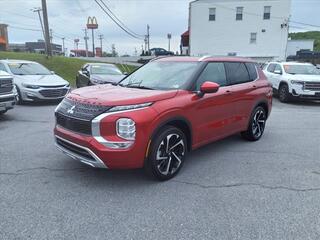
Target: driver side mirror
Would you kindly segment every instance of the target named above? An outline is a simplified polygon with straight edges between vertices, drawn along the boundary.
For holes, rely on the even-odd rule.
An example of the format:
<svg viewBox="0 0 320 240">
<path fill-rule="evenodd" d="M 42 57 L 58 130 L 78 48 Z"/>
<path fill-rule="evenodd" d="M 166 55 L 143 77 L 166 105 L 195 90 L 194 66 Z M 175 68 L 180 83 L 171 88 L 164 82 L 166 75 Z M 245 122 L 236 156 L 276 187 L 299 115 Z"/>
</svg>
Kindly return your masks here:
<svg viewBox="0 0 320 240">
<path fill-rule="evenodd" d="M 123 75 L 129 75 L 129 73 L 127 72 L 123 72 Z"/>
<path fill-rule="evenodd" d="M 198 95 L 201 97 L 206 94 L 211 93 L 215 93 L 219 90 L 220 86 L 219 84 L 213 82 L 207 81 L 203 83 L 200 87 L 200 91 Z"/>
</svg>

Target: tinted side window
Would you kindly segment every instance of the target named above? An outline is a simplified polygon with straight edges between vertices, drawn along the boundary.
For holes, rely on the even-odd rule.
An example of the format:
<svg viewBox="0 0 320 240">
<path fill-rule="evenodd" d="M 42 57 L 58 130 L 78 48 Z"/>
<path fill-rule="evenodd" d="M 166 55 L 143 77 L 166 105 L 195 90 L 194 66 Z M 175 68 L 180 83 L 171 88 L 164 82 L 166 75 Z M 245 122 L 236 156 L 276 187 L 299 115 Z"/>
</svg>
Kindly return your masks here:
<svg viewBox="0 0 320 240">
<path fill-rule="evenodd" d="M 0 63 L 0 71 L 4 71 L 7 72 L 7 71 L 4 65 Z"/>
<path fill-rule="evenodd" d="M 282 69 L 280 65 L 278 64 L 276 64 L 275 67 L 274 71 L 275 70 L 277 70 L 281 72 L 282 74 Z"/>
<path fill-rule="evenodd" d="M 208 63 L 208 64 L 204 70 L 201 74 L 197 82 L 197 84 L 196 89 L 199 90 L 201 85 L 205 82 L 207 81 L 214 82 L 220 85 L 221 86 L 226 86 L 227 84 L 226 76 L 225 72 L 225 68 L 223 63 L 215 62 L 211 62 L 213 63 Z"/>
<path fill-rule="evenodd" d="M 248 70 L 250 79 L 252 81 L 256 80 L 258 78 L 257 73 L 256 67 L 254 63 L 247 63 L 245 64 Z"/>
<path fill-rule="evenodd" d="M 227 62 L 226 64 L 225 62 L 226 71 L 228 80 L 230 84 L 236 84 L 248 82 L 250 81 L 250 79 L 248 71 L 244 63 L 234 62 Z"/>
<path fill-rule="evenodd" d="M 267 69 L 267 71 L 273 73 L 275 69 L 276 65 L 274 64 L 270 64 Z"/>
</svg>

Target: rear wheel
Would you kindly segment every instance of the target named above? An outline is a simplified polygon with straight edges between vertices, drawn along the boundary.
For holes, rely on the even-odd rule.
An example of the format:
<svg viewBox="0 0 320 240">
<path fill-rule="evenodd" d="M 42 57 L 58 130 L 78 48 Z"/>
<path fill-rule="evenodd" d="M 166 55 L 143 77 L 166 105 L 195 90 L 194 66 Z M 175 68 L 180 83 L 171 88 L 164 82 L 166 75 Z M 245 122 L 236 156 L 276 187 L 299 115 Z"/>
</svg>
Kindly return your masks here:
<svg viewBox="0 0 320 240">
<path fill-rule="evenodd" d="M 150 152 L 145 164 L 145 169 L 147 174 L 159 180 L 163 181 L 168 180 L 174 177 L 179 172 L 182 167 L 186 157 L 187 153 L 187 143 L 185 134 L 179 129 L 171 126 L 167 126 L 160 131 L 153 139 L 150 148 Z"/>
<path fill-rule="evenodd" d="M 8 111 L 4 110 L 6 111 L 0 111 L 0 115 L 4 114 Z"/>
<path fill-rule="evenodd" d="M 281 84 L 279 88 L 278 93 L 279 99 L 280 101 L 285 103 L 290 101 L 290 96 L 289 89 L 287 84 Z"/>
<path fill-rule="evenodd" d="M 267 114 L 265 109 L 263 107 L 259 106 L 258 106 L 254 111 L 251 117 L 249 125 L 247 130 L 246 131 L 241 133 L 242 137 L 250 141 L 255 141 L 259 140 L 262 136 L 264 132 L 266 122 L 267 118 Z"/>
</svg>

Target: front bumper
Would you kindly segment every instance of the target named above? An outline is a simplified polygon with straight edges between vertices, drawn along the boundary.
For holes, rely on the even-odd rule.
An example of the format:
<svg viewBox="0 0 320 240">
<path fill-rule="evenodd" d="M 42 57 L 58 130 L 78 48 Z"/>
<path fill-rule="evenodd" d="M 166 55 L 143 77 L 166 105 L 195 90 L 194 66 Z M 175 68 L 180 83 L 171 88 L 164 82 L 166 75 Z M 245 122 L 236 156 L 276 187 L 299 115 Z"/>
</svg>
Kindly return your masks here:
<svg viewBox="0 0 320 240">
<path fill-rule="evenodd" d="M 305 90 L 302 85 L 294 85 L 290 86 L 291 93 L 293 97 L 295 97 L 303 99 L 320 100 L 320 91 Z"/>
<path fill-rule="evenodd" d="M 63 99 L 70 91 L 70 87 L 66 87 L 48 88 L 42 87 L 38 89 L 33 89 L 23 87 L 19 89 L 21 94 L 21 99 L 24 101 L 37 101 L 56 100 Z"/>
<path fill-rule="evenodd" d="M 93 167 L 115 169 L 134 169 L 143 167 L 148 145 L 152 130 L 152 125 L 150 124 L 155 118 L 157 114 L 151 107 L 143 109 L 139 109 L 132 111 L 120 112 L 116 112 L 112 114 L 103 114 L 96 118 L 92 123 L 92 135 L 75 132 L 57 124 L 54 130 L 54 134 L 56 139 L 57 147 L 66 154 L 80 161 Z M 122 117 L 127 117 L 134 120 L 137 128 L 136 133 L 136 138 L 132 143 L 121 148 L 116 148 L 114 145 L 119 142 L 126 143 L 123 139 L 119 139 L 115 131 L 115 121 Z M 66 145 L 60 141 L 64 141 L 70 145 Z"/>
<path fill-rule="evenodd" d="M 13 108 L 16 102 L 15 101 L 15 95 L 12 93 L 8 93 L 10 94 L 4 94 L 0 95 L 0 112 L 5 111 L 6 111 Z"/>
</svg>

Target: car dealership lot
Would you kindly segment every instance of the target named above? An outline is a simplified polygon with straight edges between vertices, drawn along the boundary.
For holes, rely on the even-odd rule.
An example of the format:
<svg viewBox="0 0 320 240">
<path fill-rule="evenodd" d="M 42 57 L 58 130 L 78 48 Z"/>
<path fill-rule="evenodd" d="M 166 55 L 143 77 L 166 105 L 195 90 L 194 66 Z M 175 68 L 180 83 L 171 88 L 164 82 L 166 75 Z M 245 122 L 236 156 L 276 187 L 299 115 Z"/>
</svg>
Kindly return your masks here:
<svg viewBox="0 0 320 240">
<path fill-rule="evenodd" d="M 265 135 L 259 142 L 252 143 L 244 141 L 238 136 L 232 137 L 197 150 L 190 155 L 180 174 L 175 178 L 166 182 L 156 182 L 145 177 L 142 170 L 114 171 L 94 169 L 70 159 L 55 149 L 52 130 L 54 125 L 53 113 L 56 104 L 46 105 L 42 104 L 19 106 L 0 118 L 0 239 L 241 239 L 320 239 L 320 103 L 298 103 L 282 104 L 275 98 L 271 116 L 267 124 Z"/>
</svg>

